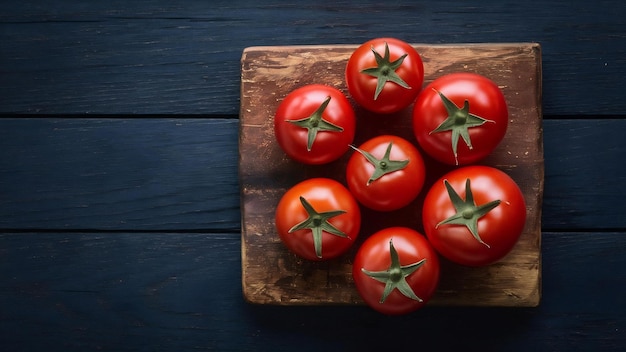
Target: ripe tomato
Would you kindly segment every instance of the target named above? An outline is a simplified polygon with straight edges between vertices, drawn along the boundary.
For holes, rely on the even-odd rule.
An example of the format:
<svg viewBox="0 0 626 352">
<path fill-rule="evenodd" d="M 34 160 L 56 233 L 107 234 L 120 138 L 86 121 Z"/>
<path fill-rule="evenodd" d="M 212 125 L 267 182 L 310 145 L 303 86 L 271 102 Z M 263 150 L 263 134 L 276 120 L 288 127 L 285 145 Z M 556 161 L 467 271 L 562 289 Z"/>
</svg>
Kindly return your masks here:
<svg viewBox="0 0 626 352">
<path fill-rule="evenodd" d="M 399 209 L 407 205 L 416 198 L 423 186 L 425 178 L 425 167 L 423 159 L 416 147 L 408 141 L 400 137 L 391 135 L 379 135 L 367 141 L 357 148 L 353 147 L 356 151 L 349 159 L 346 170 L 346 178 L 349 189 L 358 201 L 368 208 L 379 211 L 390 211 Z"/>
<path fill-rule="evenodd" d="M 359 205 L 347 189 L 340 183 L 332 179 L 324 178 L 312 178 L 301 182 L 292 187 L 283 195 L 278 204 L 275 215 L 275 222 L 278 234 L 286 247 L 296 254 L 306 259 L 319 261 L 337 257 L 347 251 L 358 236 L 361 223 L 361 215 Z"/>
<path fill-rule="evenodd" d="M 419 54 L 409 43 L 393 38 L 377 38 L 366 42 L 359 46 L 352 54 L 348 61 L 345 74 L 348 91 L 355 101 L 366 109 L 375 113 L 390 114 L 401 110 L 413 103 L 423 84 L 424 74 L 423 62 Z"/>
<path fill-rule="evenodd" d="M 456 263 L 469 266 L 482 266 L 491 264 L 501 259 L 512 250 L 524 229 L 526 218 L 526 206 L 522 192 L 513 179 L 504 172 L 492 167 L 475 165 L 458 168 L 446 174 L 433 185 L 427 194 L 423 206 L 422 219 L 426 235 L 437 251 L 443 256 Z"/>
<path fill-rule="evenodd" d="M 440 268 L 437 254 L 425 237 L 416 231 L 405 227 L 391 227 L 379 231 L 367 238 L 357 252 L 353 265 L 352 273 L 357 291 L 367 305 L 384 314 L 393 315 L 405 314 L 416 310 L 426 304 L 434 294 L 439 282 Z"/>
<path fill-rule="evenodd" d="M 299 162 L 309 164 L 324 164 L 336 160 L 347 151 L 354 138 L 356 123 L 355 113 L 347 97 L 340 91 L 333 87 L 317 84 L 312 84 L 297 89 L 289 93 L 279 105 L 275 115 L 274 124 L 275 136 L 279 145 L 288 156 Z"/>
<path fill-rule="evenodd" d="M 495 83 L 484 76 L 472 73 L 452 73 L 438 78 L 425 87 L 417 98 L 413 110 L 413 123 L 414 133 L 421 147 L 430 155 L 438 161 L 448 164 L 464 165 L 474 163 L 482 159 L 491 153 L 501 141 L 506 133 L 508 122 L 508 110 L 504 95 Z"/>
</svg>

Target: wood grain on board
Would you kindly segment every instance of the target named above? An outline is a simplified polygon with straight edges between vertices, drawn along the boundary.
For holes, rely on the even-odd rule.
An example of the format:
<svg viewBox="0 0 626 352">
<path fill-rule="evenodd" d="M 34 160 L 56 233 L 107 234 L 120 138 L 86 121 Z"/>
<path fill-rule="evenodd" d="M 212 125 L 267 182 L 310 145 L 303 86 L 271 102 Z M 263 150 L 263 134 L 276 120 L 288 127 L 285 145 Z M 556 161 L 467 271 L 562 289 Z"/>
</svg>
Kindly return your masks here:
<svg viewBox="0 0 626 352">
<path fill-rule="evenodd" d="M 362 304 L 351 278 L 351 261 L 360 243 L 371 233 L 388 226 L 409 226 L 422 232 L 420 209 L 426 188 L 452 167 L 442 165 L 425 156 L 428 176 L 421 196 L 408 206 L 393 213 L 379 213 L 363 208 L 363 222 L 360 237 L 353 249 L 340 258 L 325 262 L 308 262 L 289 252 L 281 243 L 274 226 L 274 210 L 282 194 L 296 183 L 310 177 L 331 177 L 345 183 L 344 171 L 350 152 L 334 163 L 321 166 L 308 166 L 289 160 L 275 141 L 273 133 L 273 115 L 279 103 L 292 90 L 307 84 L 318 83 L 334 86 L 348 95 L 345 85 L 344 67 L 355 45 L 327 45 L 322 46 L 283 46 L 246 48 L 242 56 L 239 152 L 239 173 L 241 189 L 242 233 L 242 284 L 245 299 L 252 303 L 288 305 Z M 541 50 L 539 44 L 531 43 L 494 44 L 414 45 L 424 60 L 425 84 L 442 75 L 455 72 L 475 72 L 489 77 L 502 89 L 509 107 L 509 126 L 506 136 L 494 153 L 481 163 L 502 169 L 517 181 L 524 194 L 527 204 L 528 220 L 522 236 L 513 251 L 501 261 L 490 266 L 479 268 L 463 267 L 443 260 L 439 289 L 429 304 L 454 306 L 535 306 L 539 304 L 541 293 L 541 210 L 544 176 L 541 97 Z M 416 143 L 411 126 L 411 107 L 391 116 L 378 116 L 363 110 L 353 102 L 358 118 L 355 145 L 381 133 L 395 134 Z"/>
</svg>

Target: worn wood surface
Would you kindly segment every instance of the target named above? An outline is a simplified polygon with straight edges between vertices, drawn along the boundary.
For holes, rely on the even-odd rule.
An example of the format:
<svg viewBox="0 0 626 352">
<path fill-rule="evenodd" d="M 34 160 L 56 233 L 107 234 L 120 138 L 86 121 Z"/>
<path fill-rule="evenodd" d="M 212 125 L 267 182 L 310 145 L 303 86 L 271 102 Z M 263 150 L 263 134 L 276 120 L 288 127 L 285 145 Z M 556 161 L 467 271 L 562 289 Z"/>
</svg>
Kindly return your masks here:
<svg viewBox="0 0 626 352">
<path fill-rule="evenodd" d="M 279 147 L 273 134 L 273 115 L 280 102 L 292 90 L 307 84 L 318 83 L 334 86 L 349 96 L 344 83 L 345 65 L 355 46 L 296 46 L 292 47 L 257 47 L 244 50 L 242 58 L 242 85 L 240 123 L 240 157 L 239 172 L 241 179 L 243 292 L 249 302 L 264 304 L 353 304 L 362 302 L 354 287 L 351 275 L 351 262 L 356 249 L 336 260 L 326 263 L 308 262 L 288 252 L 277 235 L 273 219 L 276 205 L 285 191 L 294 184 L 310 177 L 330 177 L 345 183 L 345 168 L 350 152 L 330 165 L 310 167 L 290 160 Z M 543 152 L 541 98 L 541 54 L 539 44 L 522 43 L 518 44 L 440 45 L 414 45 L 424 61 L 425 84 L 442 75 L 454 72 L 475 72 L 490 78 L 500 86 L 507 100 L 510 120 L 507 134 L 498 149 L 483 163 L 506 171 L 518 182 L 527 202 L 528 222 L 514 251 L 496 265 L 480 268 L 466 268 L 444 261 L 439 288 L 430 303 L 438 305 L 499 306 L 536 306 L 540 299 L 540 282 L 541 204 L 543 193 Z M 354 144 L 358 145 L 375 135 L 390 134 L 401 136 L 418 146 L 412 133 L 411 107 L 391 116 L 382 117 L 367 112 L 352 101 L 358 120 Z M 390 213 L 382 213 L 362 208 L 364 216 L 360 236 L 355 248 L 369 235 L 387 226 L 407 226 L 423 232 L 420 218 L 423 195 L 403 209 Z M 426 157 L 427 179 L 424 190 L 451 168 L 442 165 Z M 384 124 L 373 123 L 385 118 Z"/>
<path fill-rule="evenodd" d="M 4 231 L 61 231 L 92 230 L 100 232 L 131 231 L 227 231 L 239 237 L 241 228 L 238 170 L 238 149 L 239 119 L 131 118 L 18 118 L 0 118 L 0 229 Z M 594 117 L 583 119 L 543 119 L 545 171 L 545 190 L 542 209 L 542 227 L 544 231 L 618 231 L 626 227 L 623 203 L 626 191 L 621 185 L 626 181 L 626 173 L 622 172 L 624 151 L 620 148 L 626 124 L 626 120 Z"/>
<path fill-rule="evenodd" d="M 622 0 L 589 1 L 585 0 L 568 1 L 554 0 L 521 3 L 517 0 L 462 1 L 452 0 L 420 2 L 410 1 L 381 2 L 377 0 L 351 1 L 229 0 L 167 2 L 162 0 L 115 0 L 86 4 L 72 0 L 56 0 L 52 2 L 5 0 L 0 5 L 0 111 L 6 113 L 49 114 L 164 114 L 237 115 L 239 111 L 239 59 L 244 48 L 257 45 L 357 44 L 378 36 L 398 37 L 412 43 L 432 43 L 539 42 L 544 48 L 544 84 L 551 88 L 544 91 L 545 114 L 562 116 L 625 113 L 626 102 L 619 94 L 626 71 L 626 39 L 624 33 L 626 10 Z M 580 87 L 580 93 L 573 94 L 572 87 Z"/>
<path fill-rule="evenodd" d="M 622 351 L 626 345 L 625 266 L 626 242 L 624 144 L 626 100 L 622 98 L 626 72 L 626 8 L 621 0 L 521 2 L 510 0 L 416 2 L 251 0 L 179 1 L 147 0 L 75 1 L 7 0 L 0 3 L 0 350 L 5 351 L 198 351 L 314 351 L 387 350 L 392 334 L 398 349 L 447 350 L 474 349 L 501 351 Z M 240 58 L 244 48 L 254 46 L 357 44 L 377 36 L 399 36 L 410 42 L 439 44 L 501 42 L 538 42 L 542 45 L 545 181 L 542 223 L 542 303 L 534 308 L 431 307 L 406 317 L 387 318 L 361 306 L 284 306 L 247 304 L 241 293 L 241 241 L 237 151 L 240 101 Z"/>
<path fill-rule="evenodd" d="M 552 351 L 620 351 L 626 343 L 623 290 L 626 277 L 620 269 L 626 265 L 624 232 L 545 232 L 543 237 L 544 263 L 543 303 L 538 308 L 503 308 L 427 307 L 416 314 L 391 319 L 361 306 L 274 306 L 245 304 L 241 295 L 240 274 L 240 239 L 235 233 L 155 233 L 33 232 L 17 233 L 3 232 L 0 236 L 0 341 L 4 351 L 77 351 L 94 350 L 117 351 L 294 351 L 322 351 L 385 350 L 390 340 L 379 336 L 392 336 L 400 346 L 415 347 L 415 340 L 422 350 L 463 350 L 469 347 L 497 351 L 547 350 Z M 584 256 L 578 248 L 584 248 Z"/>
<path fill-rule="evenodd" d="M 0 119 L 0 172 L 4 176 L 0 182 L 0 228 L 40 230 L 61 229 L 105 230 L 168 231 L 231 230 L 239 227 L 239 194 L 237 177 L 237 120 L 209 119 L 157 118 L 57 119 L 53 118 L 35 119 Z"/>
<path fill-rule="evenodd" d="M 623 270 L 626 227 L 622 202 L 626 193 L 619 185 L 626 181 L 623 171 L 621 142 L 626 120 L 610 119 L 544 120 L 545 169 L 542 245 L 542 301 L 538 308 L 495 308 L 434 307 L 407 317 L 389 319 L 362 307 L 287 307 L 246 305 L 241 290 L 240 227 L 238 206 L 217 212 L 210 207 L 238 197 L 236 149 L 239 121 L 235 119 L 4 119 L 0 119 L 0 207 L 2 230 L 0 237 L 0 340 L 5 351 L 41 350 L 78 351 L 98 348 L 123 351 L 149 350 L 256 350 L 285 351 L 296 349 L 337 351 L 382 346 L 376 335 L 396 327 L 403 336 L 419 337 L 424 349 L 453 349 L 469 345 L 499 350 L 522 351 L 532 349 L 581 351 L 592 350 L 619 351 L 626 342 L 626 320 L 623 296 L 626 280 Z M 150 200 L 135 200 L 134 187 L 153 182 L 159 183 L 159 195 Z M 213 153 L 235 155 L 221 167 L 223 177 L 210 170 L 197 170 L 215 160 Z M 195 156 L 186 163 L 171 165 L 170 150 Z M 136 173 L 149 150 L 155 162 L 140 178 Z M 109 146 L 121 145 L 126 150 L 146 152 L 142 158 L 102 145 L 104 139 Z M 169 189 L 176 178 L 188 184 L 183 188 Z M 199 192 L 193 190 L 209 183 L 218 185 Z M 185 138 L 171 125 L 181 122 Z M 170 220 L 179 217 L 183 220 L 175 227 Z M 452 332 L 458 339 L 442 338 Z M 24 181 L 8 176 L 17 173 Z M 95 148 L 103 152 L 92 158 Z M 401 345 L 411 339 L 399 338 Z"/>
</svg>

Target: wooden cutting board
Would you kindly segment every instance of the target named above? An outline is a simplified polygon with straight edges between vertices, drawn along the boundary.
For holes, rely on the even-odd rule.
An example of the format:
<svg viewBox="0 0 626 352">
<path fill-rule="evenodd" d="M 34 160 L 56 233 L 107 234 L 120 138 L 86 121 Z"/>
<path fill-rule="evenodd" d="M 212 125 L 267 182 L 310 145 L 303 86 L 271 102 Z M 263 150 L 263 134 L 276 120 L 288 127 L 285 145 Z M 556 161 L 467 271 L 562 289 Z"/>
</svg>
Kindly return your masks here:
<svg viewBox="0 0 626 352">
<path fill-rule="evenodd" d="M 332 177 L 345 184 L 345 168 L 350 152 L 334 163 L 323 166 L 306 166 L 290 160 L 277 145 L 273 133 L 273 116 L 281 100 L 292 90 L 307 84 L 318 83 L 334 86 L 348 95 L 344 77 L 345 64 L 356 45 L 328 45 L 321 46 L 246 47 L 241 58 L 241 100 L 239 150 L 240 154 L 239 171 L 241 190 L 242 234 L 242 285 L 245 299 L 251 303 L 289 305 L 364 304 L 355 289 L 351 275 L 351 262 L 360 243 L 372 233 L 387 226 L 409 226 L 423 233 L 420 216 L 423 197 L 431 184 L 451 168 L 437 163 L 425 156 L 428 176 L 421 196 L 407 207 L 390 214 L 381 214 L 363 208 L 363 221 L 361 233 L 354 248 L 344 256 L 327 262 L 311 262 L 298 258 L 284 247 L 274 228 L 274 210 L 283 193 L 294 184 L 311 177 Z M 475 72 L 489 77 L 500 86 L 508 102 L 510 120 L 507 134 L 495 152 L 481 163 L 503 169 L 520 185 L 527 203 L 528 217 L 525 229 L 514 250 L 500 262 L 483 268 L 462 267 L 443 259 L 439 289 L 429 304 L 452 306 L 538 306 L 541 294 L 541 208 L 544 176 L 541 95 L 541 50 L 539 44 L 531 43 L 494 44 L 414 45 L 422 57 L 425 70 L 425 84 L 442 75 L 455 72 Z M 358 145 L 376 134 L 387 133 L 399 135 L 415 143 L 411 125 L 411 108 L 406 109 L 373 130 L 368 120 L 381 118 L 363 110 L 352 101 L 357 113 L 357 133 L 354 144 Z"/>
</svg>

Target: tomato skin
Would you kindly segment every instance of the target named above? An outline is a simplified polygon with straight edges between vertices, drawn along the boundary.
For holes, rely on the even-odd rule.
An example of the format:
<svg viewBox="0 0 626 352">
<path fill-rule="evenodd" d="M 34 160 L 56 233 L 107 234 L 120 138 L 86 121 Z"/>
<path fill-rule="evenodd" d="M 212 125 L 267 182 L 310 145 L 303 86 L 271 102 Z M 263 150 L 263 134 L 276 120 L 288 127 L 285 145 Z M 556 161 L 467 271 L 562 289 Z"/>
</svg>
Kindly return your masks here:
<svg viewBox="0 0 626 352">
<path fill-rule="evenodd" d="M 375 168 L 362 154 L 356 151 L 351 155 L 346 168 L 346 179 L 348 187 L 356 199 L 365 206 L 371 209 L 379 211 L 391 211 L 399 209 L 407 205 L 417 197 L 423 186 L 426 174 L 424 161 L 420 153 L 414 145 L 405 139 L 392 135 L 380 135 L 370 139 L 357 148 L 368 152 L 378 158 L 383 157 L 390 142 L 393 143 L 390 155 L 391 160 L 409 160 L 407 166 L 403 169 L 389 173 L 372 182 L 367 184 Z"/>
<path fill-rule="evenodd" d="M 283 151 L 291 158 L 299 162 L 312 165 L 326 164 L 339 158 L 347 151 L 354 138 L 356 125 L 356 119 L 354 111 L 347 97 L 340 91 L 334 87 L 318 84 L 310 84 L 294 90 L 287 95 L 277 108 L 274 119 L 274 129 L 276 140 Z M 332 98 L 322 114 L 325 120 L 343 128 L 342 132 L 319 131 L 310 151 L 307 150 L 308 130 L 286 121 L 307 118 L 313 114 L 328 97 Z"/>
<path fill-rule="evenodd" d="M 469 134 L 473 148 L 469 148 L 463 139 L 459 138 L 457 145 L 458 165 L 466 165 L 475 163 L 481 160 L 491 153 L 499 144 L 506 133 L 508 122 L 508 110 L 505 98 L 501 90 L 493 81 L 482 75 L 471 73 L 460 72 L 444 75 L 434 80 L 424 88 L 417 98 L 413 108 L 413 123 L 414 133 L 419 144 L 426 153 L 442 163 L 453 165 L 457 164 L 452 148 L 452 135 L 451 131 L 432 133 L 449 115 L 438 92 L 450 99 L 457 107 L 462 108 L 466 99 L 469 101 L 469 112 L 494 122 L 487 122 L 480 126 L 469 128 Z"/>
<path fill-rule="evenodd" d="M 376 38 L 361 44 L 352 54 L 348 61 L 345 74 L 348 91 L 355 101 L 369 111 L 382 114 L 390 114 L 401 110 L 413 103 L 422 86 L 424 78 L 424 69 L 422 60 L 419 54 L 410 44 L 395 38 Z M 399 59 L 403 54 L 408 54 L 399 68 L 395 71 L 411 88 L 407 89 L 393 82 L 387 82 L 379 96 L 374 100 L 377 83 L 377 78 L 360 72 L 363 70 L 377 66 L 376 58 L 372 51 L 372 48 L 383 57 L 385 50 L 385 43 L 388 44 L 391 61 Z"/>
<path fill-rule="evenodd" d="M 524 229 L 525 225 L 527 212 L 524 198 L 520 189 L 513 179 L 504 172 L 492 167 L 474 165 L 458 168 L 448 173 L 435 182 L 426 195 L 423 208 L 422 217 L 425 233 L 428 239 L 439 253 L 451 261 L 465 266 L 485 266 L 496 262 L 503 258 L 513 249 Z M 471 191 L 476 204 L 481 205 L 497 199 L 501 200 L 500 204 L 478 220 L 478 233 L 480 237 L 489 247 L 481 243 L 474 238 L 466 226 L 460 225 L 436 225 L 456 213 L 444 184 L 444 180 L 448 181 L 462 199 L 466 198 L 465 184 L 468 177 L 471 182 Z"/>
<path fill-rule="evenodd" d="M 353 244 L 359 234 L 361 223 L 361 215 L 359 205 L 345 186 L 335 180 L 327 178 L 310 178 L 295 185 L 285 192 L 278 203 L 275 214 L 275 220 L 276 228 L 281 240 L 288 249 L 302 258 L 315 261 L 325 260 L 335 258 L 346 252 Z M 308 218 L 308 214 L 301 203 L 299 197 L 303 197 L 319 212 L 345 210 L 344 214 L 339 215 L 327 221 L 346 234 L 348 238 L 336 236 L 326 232 L 322 232 L 322 258 L 317 257 L 315 252 L 312 231 L 308 229 L 299 230 L 289 233 L 292 227 Z"/>
<path fill-rule="evenodd" d="M 397 315 L 410 313 L 424 306 L 435 293 L 439 282 L 440 270 L 439 259 L 436 252 L 424 236 L 415 230 L 405 227 L 389 227 L 376 232 L 366 239 L 359 249 L 354 260 L 352 272 L 355 285 L 359 294 L 368 306 L 379 312 L 389 315 Z M 363 273 L 362 268 L 372 271 L 379 271 L 386 270 L 391 266 L 390 251 L 390 241 L 392 241 L 400 260 L 401 265 L 408 265 L 426 259 L 424 265 L 405 278 L 417 296 L 424 301 L 420 302 L 407 297 L 395 288 L 383 302 L 379 303 L 386 284 L 375 280 Z"/>
</svg>

